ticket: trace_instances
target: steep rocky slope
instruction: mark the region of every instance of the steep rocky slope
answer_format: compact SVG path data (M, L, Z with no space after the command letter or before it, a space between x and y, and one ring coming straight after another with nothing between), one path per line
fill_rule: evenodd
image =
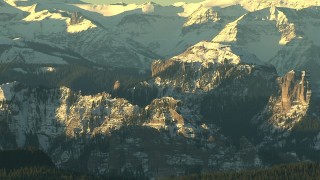
M184 174L186 170L193 172L195 167L205 169L214 167L218 169L231 169L247 167L245 162L250 161L259 163L257 154L251 157L241 157L248 151L239 151L226 143L226 137L220 134L215 126L208 126L199 122L190 122L190 116L181 115L180 108L185 108L176 99L166 97L153 100L151 104L144 108L133 105L123 99L113 99L107 94L100 94L93 96L83 96L66 88L54 89L30 89L18 83L9 83L1 86L1 127L7 130L0 133L7 138L1 140L1 149L30 146L40 148L47 152L57 166L77 170L82 169L88 172L107 174L116 169L122 169L121 172L128 171L143 173L148 176L163 176L175 174ZM238 162L237 167L229 165L234 162ZM223 164L214 163L216 159L220 160ZM215 152L219 152L220 156L214 156ZM205 161L209 156L210 162Z
M136 4L93 5L76 2L50 2L3 0L1 6L2 18L0 35L10 39L20 38L29 41L41 40L47 43L52 43L60 47L70 49L91 61L105 66L126 67L136 68L138 72L148 72L150 65L154 59L166 59L179 54L183 52L191 46L203 40L212 40L216 42L226 44L236 44L254 54L263 61L273 63L281 75L293 69L313 71L312 67L317 64L317 54L312 51L318 47L319 41L317 34L319 27L317 22L319 18L318 1L302 1L298 0L274 1L250 1L244 0L223 2L219 1L206 1L199 3L177 3L171 6L163 6L154 3ZM316 72L311 72L313 78L318 77ZM313 84L317 84L319 79L312 80Z
M201 124L209 128L217 127L220 133L224 134L235 147L243 146L244 140L249 144L244 146L254 147L254 152L259 152L261 159L266 158L265 165L271 162L268 159L269 153L277 154L278 162L299 161L301 155L305 155L310 159L319 158L309 154L293 155L289 154L299 150L296 135L297 128L302 124L312 124L308 119L315 119L317 115L311 100L310 75L304 71L300 72L292 71L279 78L274 67L266 64L257 62L257 58L237 49L233 51L225 46L207 46L213 43L204 42L205 46L196 45L177 57L162 62L158 61L154 62L152 72L153 78L122 92L124 97L137 104L146 105L153 99L165 96L170 96L179 100L182 107L178 109L181 115L175 117L178 129L184 125L188 125L191 137L197 137L195 129ZM153 122L153 127L159 128L158 120ZM198 50L196 54L192 51L200 46L202 51ZM315 133L308 141L312 145ZM303 137L307 138L308 133L304 133ZM175 106L176 102L167 106ZM297 143L292 145L289 140ZM172 112L168 116L174 117ZM313 113L313 118L309 116Z
M196 45L182 54L164 62L154 62L153 67L153 76L149 81L141 82L128 89L121 89L121 81L116 87L114 93L129 99L115 98L106 93L86 96L64 87L57 89L29 88L19 83L9 83L1 86L1 128L6 129L2 132L1 149L33 146L44 150L53 160L57 166L64 168L108 175L114 173L139 173L144 176L151 177L161 177L186 174L216 170L223 170L242 169L252 167L268 166L268 162L263 160L265 156L260 152L267 151L269 147L282 148L284 144L275 147L270 145L274 141L286 139L294 126L305 118L310 107L310 92L308 76L305 72L290 72L282 78L278 78L274 67L261 63L253 56L240 49L231 48L208 42L204 42L200 46ZM200 48L204 51L194 54L192 49ZM298 157L289 157L293 162ZM213 54L207 57L202 54ZM277 149L283 153L288 151ZM194 57L201 57L201 61Z
M268 166L272 164L308 160L319 160L320 139L319 88L319 39L317 35L319 11L315 2L281 1L229 1L222 3L207 1L197 4L178 3L167 7L152 3L137 5L119 4L95 7L85 4L73 4L60 2L16 1L5 0L0 3L0 68L1 74L0 81L5 83L0 86L0 148L35 147L44 150L58 167L97 174L109 175L126 173L150 177L164 177L210 171L231 170ZM140 82L141 77L148 78ZM144 76L136 75L147 72Z
M276 67L279 74L282 75L291 70L307 70L311 75L312 88L315 93L319 95L319 81L318 70L319 65L318 56L318 46L319 40L315 32L320 29L317 24L319 12L318 8L314 7L295 9L274 6L252 12L242 16L237 20L227 25L212 41L227 44L234 44L248 50L249 52L254 54L262 60L271 63Z

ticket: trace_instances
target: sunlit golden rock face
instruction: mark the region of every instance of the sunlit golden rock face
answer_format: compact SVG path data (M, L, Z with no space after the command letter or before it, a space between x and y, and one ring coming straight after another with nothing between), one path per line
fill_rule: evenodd
M290 134L291 130L307 116L308 110L310 110L311 104L311 89L309 81L309 73L305 71L290 71L282 77L279 77L277 80L278 87L276 92L270 97L268 105L265 108L257 117L254 121L258 122L258 121L262 122L260 126L261 130L270 133L280 133Z
M152 77L155 77L162 72L163 72L168 68L174 65L174 64L178 64L180 63L170 60L172 61L156 61L152 63Z
M319 0L209 0L199 3L177 3L171 6L163 6L152 3L138 5L121 3L106 5L76 4L76 0L0 0L0 82L0 118L0 149L34 146L47 152L58 167L105 175L116 170L137 174L144 173L152 179L195 173L188 170L201 168L203 172L214 170L237 170L265 166L270 164L263 155L265 150L293 155L292 159L309 160L308 153L313 148L320 150L320 135L300 138L290 137L301 122L316 133L320 132L320 118L318 105L313 106L313 98L320 90L320 28ZM39 79L49 84L48 88L37 88L32 84ZM17 79L24 82L6 83ZM309 148L304 152L300 151L302 146Z
M71 25L74 25L79 23L82 22L83 18L84 17L80 14L82 13L77 12L73 12L71 15L70 22Z
M304 105L308 104L310 100L311 94L310 86L308 81L306 79L306 73L305 71L299 72L291 71L285 75L280 81L281 81L281 99L282 107L284 111L288 111L292 106L294 104L300 103Z

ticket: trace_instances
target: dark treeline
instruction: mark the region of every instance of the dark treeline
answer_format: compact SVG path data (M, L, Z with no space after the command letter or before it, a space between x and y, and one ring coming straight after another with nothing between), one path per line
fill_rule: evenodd
M2 169L0 169L0 179L22 179L26 180L43 179L81 179L79 180L84 179L82 180L89 179L104 179L87 175L83 175L76 173L71 172L57 169L58 168L48 167L40 167L34 166L36 167L27 167L10 170Z
M303 180L316 179L320 179L320 164L318 163L301 162L301 163L282 165L272 167L267 169L247 170L242 171L238 172L227 172L207 173L198 175L194 175L179 177L172 178L172 179L185 180L222 180L277 180L289 180L294 179L298 180L303 179Z
M30 87L34 87L57 88L63 86L68 87L75 91L82 91L83 94L95 94L101 92L106 92L110 93L113 91L114 83L118 80L121 84L121 86L126 86L124 85L140 81L148 76L148 73L144 74L139 74L133 69L110 68L106 68L96 69L99 67L90 67L84 66L80 64L64 65L48 65L46 66L55 68L54 72L45 72L40 69L46 65L41 66L39 65L17 64L2 64L0 67L0 84L16 81L24 84ZM19 69L19 68L26 72L24 73L18 72L13 69Z
M10 150L0 151L0 179L90 179L91 177L86 175L82 175L75 173L57 169L54 165L50 158L43 152L39 150L33 149L24 149Z
M53 167L49 167L29 166L31 167L26 167L15 169L10 170L4 169L0 169L0 179L17 179L32 180L41 179L56 180L54 179L61 180L59 179L70 180L102 180L106 179L111 180L144 180L148 179L144 177L140 178L134 176L136 175L128 172L124 172L120 175L116 173L105 176L91 175L59 169Z
M43 152L36 149L30 148L28 149L24 149L8 150L0 151L0 179L22 179L26 180L45 179L63 179L67 180L72 179L76 180L107 179L124 180L139 179L143 180L148 178L132 172L124 172L112 171L108 174L104 176L93 175L89 174L84 174L80 172L75 172L56 168L50 158Z
M0 151L0 179L118 179L122 180L129 179L147 179L146 177L140 176L132 172L113 172L106 176L96 176L65 170L61 170L55 167L49 157L41 151L32 149L25 150L18 150ZM221 172L198 174L187 176L169 178L171 179L188 180L196 180L201 179L205 180L214 179L214 180L219 179L229 180L233 179L242 180L263 180L302 179L306 180L311 179L320 179L320 163L300 162L300 163L280 165L265 169L260 169L246 170L238 172Z
M29 148L31 149L22 149L12 150L0 151L0 169L12 170L25 167L37 166L48 167L55 167L53 163L49 157L43 152L39 150L33 149Z

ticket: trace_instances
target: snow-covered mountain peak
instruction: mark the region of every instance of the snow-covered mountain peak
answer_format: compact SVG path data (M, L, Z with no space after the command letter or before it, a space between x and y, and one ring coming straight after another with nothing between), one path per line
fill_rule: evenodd
M3 0L5 1L11 5L29 4L32 4L40 2L49 3L55 3L72 4L86 4L80 0Z
M320 66L320 61L319 63L318 59L320 56L320 47L314 44L311 40L305 39L295 39L286 46L279 51L276 56L275 56L269 61L277 67L279 74L283 74L293 69L304 69L305 64L312 64L314 68L315 67Z
M58 13L52 13L47 10L43 10L41 11L37 11L39 12L34 11L32 12L31 10L31 12L28 16L23 19L25 21L41 21L47 19L66 20L64 19L67 19L60 14Z
M45 9L46 10L35 11L31 11L29 15L23 19L23 21L30 22L40 22L40 26L52 27L50 31L55 30L55 32L61 32L65 31L69 33L76 33L84 31L92 28L96 28L97 26L89 20L85 18L80 14L82 13L75 12L71 13L64 11L60 10L56 10L55 12L50 11Z
M102 5L84 4L76 4L74 5L82 9L93 12L101 14L105 16L113 16L118 15L125 12L135 10L139 8L139 5L135 4L118 4Z
M17 63L36 64L68 64L67 62L63 60L63 58L56 56L51 55L36 51L32 49L23 47L11 47L11 48L4 50L4 51L0 56L0 63Z
M318 0L217 0L207 0L201 3L202 4L208 7L226 7L239 4L245 8L250 11L254 11L263 9L274 6L279 7L286 7L296 9L301 9L313 6L317 6L320 5L320 1Z
M241 47L258 56L262 60L266 62L274 56L281 48L294 39L297 38L297 29L296 25L291 17L296 11L296 10L286 8L270 7L264 9L248 13L242 16L233 22L227 24L225 28L215 37L214 36L213 42L232 44L236 44ZM270 47L267 49L263 48L265 47Z
M202 24L210 22L210 21L215 22L219 21L220 20L218 16L218 12L215 12L212 8L208 8L203 6L200 6L198 9L189 16L187 21L185 22L184 27L198 24Z
M143 13L148 14L149 13L153 13L155 9L155 6L157 6L157 4L152 2L148 2L148 3L143 4L141 8Z
M226 25L224 29L215 37L214 37L212 41L215 42L220 43L218 42L231 43L236 42L237 40L238 29L237 26L240 20L241 21L243 19L244 15L243 15L236 20Z
M247 9L251 11L254 11L263 9L274 6L279 7L285 7L295 9L301 9L309 7L316 6L320 5L320 1L318 0L270 0L241 0L240 4Z
M76 6L84 10L85 10L101 14L104 16L113 16L120 15L120 14L132 11L136 11L134 12L137 13L140 11L142 13L148 14L149 13L153 13L156 7L162 7L162 6L156 3L152 2L145 2L147 3L140 4L136 4L132 3L128 4L124 3L108 4L94 5L96 4L74 4L74 6Z
M76 13L72 13L71 18L68 18L66 22L67 22L67 32L72 33L76 33L88 30L89 29L95 28L97 27L94 23L89 20L85 18L79 13L75 12Z
M16 3L15 2L17 1L13 0L2 0L3 2L8 4L12 6L16 6ZM0 0L0 2L1 2L1 1Z
M187 17L189 16L203 5L200 3L190 3L181 2L173 4L174 7L178 7L183 9L183 11L177 14L182 17Z
M204 0L206 1L202 2L204 6L209 7L226 7L238 4L241 2L238 0Z
M202 63L202 64L206 65L210 63L216 64L217 63L221 64L225 63L238 64L242 62L243 63L254 64L259 64L261 63L259 59L254 55L248 53L238 48L232 47L228 45L224 45L219 43L209 42L203 41L193 46L183 53L179 55L172 58L173 60L185 62L189 63L198 62Z
M178 172L185 172L184 168L203 167L203 172L209 169L226 170L251 166L252 162L236 160L247 155L237 155L237 137L244 136L252 142L252 146L267 148L293 142L284 136L277 136L275 131L293 132L295 125L307 119L306 115L316 112L318 106L312 107L311 95L320 94L320 35L320 11L316 1L288 0L207 0L200 3L176 3L171 6L162 6L151 2L142 4L127 4L121 3L105 5L82 4L76 0L0 0L0 62L1 82L21 81L28 86L16 85L12 83L0 85L0 149L33 146L46 150L59 167L78 168L73 165L82 163L90 174L100 173L106 175L111 169L121 169L136 173L134 164L143 165L143 171L152 178L156 169L161 169L161 174L179 176ZM161 157L164 161L154 166L153 162L160 162L153 155L158 146L162 146ZM84 91L107 91L113 94L102 93L86 95L73 91L80 89ZM114 154L129 155L120 163ZM152 75L145 74L140 76L138 72L149 72L151 69ZM45 87L32 88L45 82ZM277 73L286 75L282 78L278 77ZM139 83L140 78L149 79ZM271 62L275 67L266 64ZM271 146L263 145L270 142Z

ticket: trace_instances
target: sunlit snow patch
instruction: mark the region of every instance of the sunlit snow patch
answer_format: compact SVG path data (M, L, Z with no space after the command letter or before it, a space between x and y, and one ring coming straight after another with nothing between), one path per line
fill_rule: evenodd
M145 4L142 8L142 12L148 14L146 13L150 13L154 12L154 5L152 3L149 3Z
M97 26L92 23L91 21L84 19L83 21L77 24L70 24L70 19L68 23L67 21L68 26L67 27L67 32L70 33L76 33L80 32L85 31L92 28L96 28Z
M56 72L56 68L52 67L41 67L39 70L39 72L45 73L49 73Z

